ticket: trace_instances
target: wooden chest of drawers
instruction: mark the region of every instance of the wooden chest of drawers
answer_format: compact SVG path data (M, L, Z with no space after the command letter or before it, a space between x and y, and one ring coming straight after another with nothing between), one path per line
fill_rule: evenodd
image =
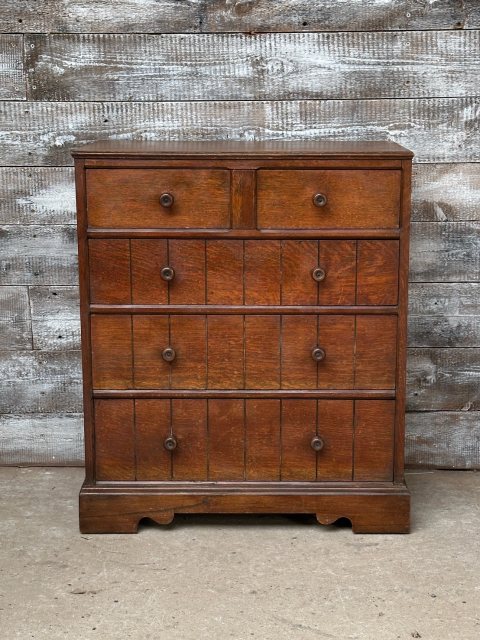
M393 143L223 143L98 143L75 149L82 325L86 451L86 479L80 494L80 525L83 532L135 532L142 517L168 524L176 513L313 513L323 525L346 516L356 532L407 532L409 528L409 495L403 477L406 323L411 152Z

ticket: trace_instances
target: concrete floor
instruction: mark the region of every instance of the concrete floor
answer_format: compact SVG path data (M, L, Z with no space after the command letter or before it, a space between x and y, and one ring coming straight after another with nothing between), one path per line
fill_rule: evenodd
M480 636L480 472L417 472L407 476L413 499L413 532L409 535L353 535L350 529L338 526L322 527L311 518L296 517L180 516L167 528L143 525L138 535L81 536L77 527L77 496L83 474L81 469L0 468L0 640L49 639L228 640L337 639L400 640L478 640Z

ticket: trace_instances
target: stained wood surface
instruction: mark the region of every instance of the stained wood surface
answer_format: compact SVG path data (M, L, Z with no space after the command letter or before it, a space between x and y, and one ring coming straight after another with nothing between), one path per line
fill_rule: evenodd
M459 31L434 32L312 33L259 34L255 36L240 34L183 35L68 34L30 35L26 39L29 99L54 101L257 100L392 98L468 96L476 94L480 79L477 56L480 43L478 31Z
M113 12L109 0L39 0L33 5L26 0L4 0L0 8L0 24L3 32L73 32L94 33L108 31L112 33L137 32L142 33L205 32L326 31L365 31L388 30L470 29L480 27L480 12L476 0L450 1L420 4L405 0L399 0L394 4L370 0L346 5L342 0L322 0L313 4L307 0L285 0L280 3L272 3L267 0L234 1L216 0L189 0L179 3L172 0L159 0L153 4L145 0L132 4L127 0L118 0Z
M480 160L480 133L476 125L479 105L477 97L460 98L344 100L268 101L134 102L55 102L5 102L0 113L0 126L4 132L0 144L0 153L7 165L71 165L70 149L73 145L100 139L119 138L133 140L214 140L218 139L247 140L328 139L351 140L394 140L413 150L418 162L471 162Z

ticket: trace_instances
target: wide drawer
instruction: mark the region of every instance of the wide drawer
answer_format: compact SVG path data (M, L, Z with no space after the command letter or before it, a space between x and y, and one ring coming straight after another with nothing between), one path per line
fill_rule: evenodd
M228 228L230 224L230 175L229 170L197 169L87 169L86 174L87 208L88 222L91 227L116 228Z
M397 170L342 170L338 169L324 170L265 170L257 171L257 228L311 229L320 228L394 228L399 226L401 172Z
M392 481L395 404L394 400L238 399L215 399L95 400L96 479L102 481L346 481Z
M90 266L90 301L94 304L145 304L282 305L396 305L398 301L398 279L399 245L397 240L285 240L109 239L90 239L89 244Z
M93 314L91 320L93 387L99 389L393 389L395 385L397 318L393 315L226 315L211 314L159 315L115 315Z

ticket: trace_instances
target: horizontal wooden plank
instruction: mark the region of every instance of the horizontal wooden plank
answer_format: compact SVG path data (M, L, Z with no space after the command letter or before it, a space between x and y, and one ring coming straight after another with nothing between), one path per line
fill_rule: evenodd
M77 350L81 348L80 324L80 320L70 320L59 317L55 317L47 320L32 320L33 349L47 351L64 351Z
M33 100L63 101L260 100L456 97L477 95L480 82L480 66L477 61L480 42L480 31L447 31L431 32L414 31L410 32L344 33L283 33L251 35L236 34L186 35L116 34L35 34L26 37L27 96Z
M19 415L0 415L0 465L41 465L50 466L83 465L83 416L79 413L59 413L55 415L47 414Z
M463 412L436 412L414 413L407 414L406 421L406 463L411 466L447 469L480 469L480 413L473 411Z
M412 347L480 347L480 283L430 283L424 284L414 283L410 285L409 300L409 323L408 344Z
M413 175L412 208L412 220L429 222L436 221L442 222L469 221L480 221L480 165L473 163L459 163L457 164L418 164L414 166Z
M0 167L0 224L75 224L75 191L73 177L73 169L68 167Z
M82 408L82 401L80 355L79 351L57 352L33 351L0 351L0 377L2 381L2 393L0 397L0 413L20 414L25 413L36 413L79 412Z
M410 348L408 352L407 395L407 406L409 411L467 411L480 409L480 348Z
M363 0L359 2L346 2L342 0L283 0L279 3L268 0L176 0L139 0L133 3L129 0L117 0L113 11L110 0L38 0L34 3L27 0L3 0L0 6L0 29L6 32L116 32L163 33L176 32L337 31L405 30L475 28L480 26L480 12L477 0L447 0L440 2L414 2L407 0Z
M32 337L29 300L27 287L13 286L0 286L0 344L4 350L27 350L32 348Z
M412 347L480 347L480 314L476 316L449 316L437 317L419 316L409 315L408 345Z
M29 225L7 225L0 228L0 284L6 285L11 284L18 285L38 284L71 285L78 283L76 232L75 227L68 225L41 226Z
M0 140L0 152L4 165L71 165L70 150L71 146L99 139L152 140L203 140L232 139L241 140L308 139L393 140L416 152L416 162L460 162L480 160L480 131L478 125L480 98L435 98L407 100L396 99L388 100L267 101L151 102L95 102L0 102L0 129L4 132Z
M411 315L438 316L471 316L480 315L480 283L411 283L409 287L409 311Z
M430 223L416 222L411 225L410 272L410 282L480 282L480 222L444 222Z
M17 100L26 98L26 80L24 72L23 57L23 38L21 35L11 34L5 35L0 33L0 100Z

